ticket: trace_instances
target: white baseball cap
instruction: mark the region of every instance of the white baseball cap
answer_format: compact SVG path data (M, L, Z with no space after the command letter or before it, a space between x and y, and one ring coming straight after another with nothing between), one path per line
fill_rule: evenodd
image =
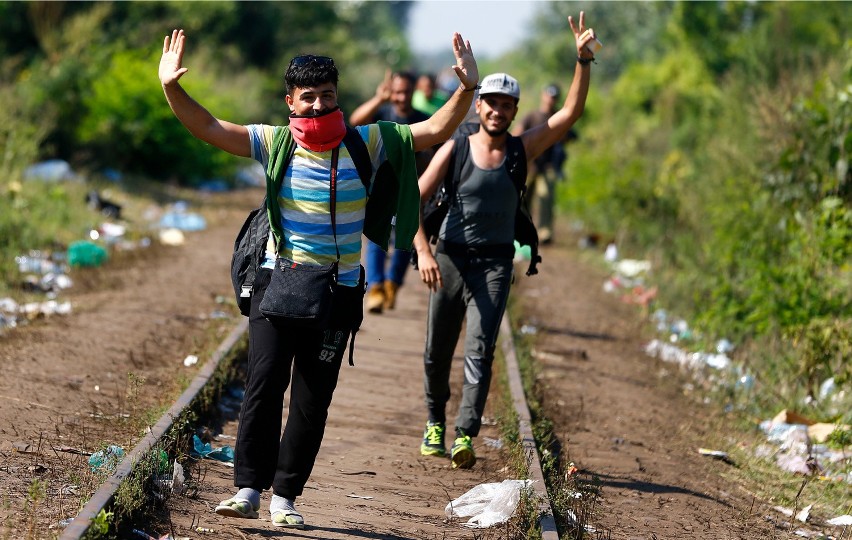
M496 73L487 76L480 82L481 88L479 91L480 96L491 94L503 94L518 99L520 98L520 87L518 81L513 77L505 73Z

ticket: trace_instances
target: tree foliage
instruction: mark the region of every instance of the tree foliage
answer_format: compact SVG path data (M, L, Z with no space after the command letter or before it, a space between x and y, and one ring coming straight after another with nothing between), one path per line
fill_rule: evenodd
M794 367L776 372L780 388L813 390L814 379L832 374L849 386L844 366L852 360L842 340L848 339L849 315L852 311L852 178L849 167L852 113L852 12L841 2L759 2L593 3L557 2L540 17L523 53L508 56L506 70L542 84L548 80L569 81L573 71L572 37L564 19L583 8L604 45L593 68L593 82L585 114L578 127L581 139L571 147L567 182L560 187L561 207L584 220L587 227L617 239L623 253L652 259L658 279L667 285L660 291L661 300L690 319L703 333L745 342L782 343L771 350ZM523 60L535 56L535 66Z
M25 89L23 109L52 111L39 158L60 157L95 170L107 167L190 183L204 177L227 175L235 162L206 148L175 122L167 107L156 77L163 36L175 28L184 28L189 39L184 64L191 69L182 81L214 115L231 121L275 123L287 119L283 98L283 73L291 56L307 52L334 56L341 69L341 105L352 109L367 92L372 93L376 81L358 75L383 72L386 65L402 65L411 59L402 33L410 4L403 2L221 2L0 2L0 72L4 82Z

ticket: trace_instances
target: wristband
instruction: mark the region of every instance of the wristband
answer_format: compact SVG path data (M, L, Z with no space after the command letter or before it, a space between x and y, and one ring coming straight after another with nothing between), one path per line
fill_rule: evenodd
M473 87L469 88L465 88L461 91L464 92L469 92L481 89L481 87L480 85L476 85Z
M582 65L588 65L591 63L596 63L596 62L594 57L590 58L583 58L579 56L577 58L577 62Z

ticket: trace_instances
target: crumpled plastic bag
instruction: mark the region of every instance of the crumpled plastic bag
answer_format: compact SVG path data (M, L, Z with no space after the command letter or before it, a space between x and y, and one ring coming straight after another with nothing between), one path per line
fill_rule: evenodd
M208 458L229 463L233 463L234 459L234 451L229 445L214 449L211 444L203 442L197 435L193 435L193 448L190 452L190 456L198 458Z
M506 522L511 516L517 507L520 500L521 490L528 487L532 484L533 480L515 480L509 479L498 483L487 483L478 485L448 504L444 510L448 518L473 516L463 525L470 528L485 528Z

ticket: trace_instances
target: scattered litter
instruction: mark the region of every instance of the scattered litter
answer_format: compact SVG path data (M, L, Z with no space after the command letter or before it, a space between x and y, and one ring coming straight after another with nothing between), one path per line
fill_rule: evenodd
M184 471L182 466L176 459L173 464L172 487L172 492L176 494L182 494L185 490L185 480Z
M105 469L109 472L113 472L124 456L125 452L120 446L114 445L110 445L104 450L93 453L89 458L88 463L92 471L96 472L101 469Z
M618 260L618 250L616 244L611 243L606 246L604 255L604 259L608 262L612 263Z
M196 527L195 531L201 533L212 533L216 531L212 528L204 527L198 526L200 527Z
M723 451L704 448L699 448L698 453L705 456L712 457L718 459L727 463L732 463L728 453Z
M182 246L185 242L185 236L181 230L175 228L161 229L159 235L159 240L161 244L169 246Z
M625 259L615 263L614 268L619 274L628 278L635 278L650 271L651 267L651 261L641 260Z
M820 386L819 393L819 399L823 400L834 394L837 388L836 383L834 377L830 377L824 381Z
M807 475L814 473L818 468L818 466L813 458L806 455L791 453L780 453L776 458L776 465L783 470L791 473Z
M536 327L532 325L526 324L522 326L520 330L521 334L528 335L535 335L538 331L537 327Z
M806 523L809 517L810 512L813 506L813 504L807 506L795 515L795 519L803 523Z
M28 453L26 454L36 453L34 447L30 443L20 442L14 442L12 446L17 452L22 453Z
M78 496L80 487L77 485L68 484L70 485L65 485L60 488L60 494L65 495L71 495Z
M101 246L90 241L78 241L70 244L68 248L68 264L73 267L96 267L101 265L107 260L108 256L106 249Z
M831 525L838 526L847 526L852 525L852 515L845 514L847 515L842 515L828 520L827 523Z
M368 500L371 500L375 497L369 496L364 496L352 494L350 494L346 497L352 498Z
M473 516L463 525L470 528L485 528L498 524L506 522L514 512L520 500L520 492L531 485L532 480L504 480L503 482L480 484L446 505L445 512L448 518Z
M373 471L364 470L352 472L347 472L343 470L339 470L340 473L344 475L368 475L375 476L377 473Z
M104 215L116 219L121 219L121 214L122 206L112 201L105 199L99 194L97 190L91 190L86 194L85 201L90 209L101 212Z
M488 447L499 449L503 447L503 443L502 440L489 437L483 437L483 443Z
M162 229L175 229L189 232L202 230L206 229L206 220L199 214L186 212L182 207L180 209L168 212L161 217L159 225Z
M54 451L69 453L79 455L89 456L93 453L76 448L68 446L54 446L53 449Z
M774 424L798 424L811 425L816 422L794 411L783 409L770 421Z
M70 525L74 518L67 518L61 520L54 524L49 525L49 529L61 528L65 528L69 525Z
M623 303L634 304L647 307L656 298L658 291L658 287L655 286L647 289L641 285L637 285L630 290L627 294L622 295L621 299Z
M720 354L726 354L733 351L734 347L732 343L728 340L723 338L717 342L716 347L716 352Z
M208 443L204 443L197 435L193 435L193 449L191 452L192 457L199 458L208 458L227 463L233 463L234 459L234 450L229 446L225 446L215 449Z
M68 315L71 311L71 302L66 302L60 303L54 300L50 300L43 302L33 302L24 304L19 307L19 313L23 314L28 319L34 319L42 316L61 315Z
M23 173L24 180L39 180L47 182L57 182L67 180L76 180L77 178L68 162L60 159L54 159L37 163L26 168Z
M170 534L165 534L159 537L154 537L143 531L136 529L132 529L132 533L141 538L145 540L190 540L190 537L175 537Z
M791 517L793 516L794 512L793 510L785 507L779 506L774 506L773 509L786 516Z
M196 187L200 191L218 193L227 192L230 188L229 184L225 181L221 179L211 179L202 182Z
M683 367L695 370L705 367L710 367L719 370L727 369L730 365L731 361L725 354L713 354L702 352L688 352L674 345L666 343L657 339L649 341L645 348L645 353L649 356L660 359L664 361L678 364Z
M188 355L183 361L183 365L187 367L189 367L198 363L198 357L195 355Z

